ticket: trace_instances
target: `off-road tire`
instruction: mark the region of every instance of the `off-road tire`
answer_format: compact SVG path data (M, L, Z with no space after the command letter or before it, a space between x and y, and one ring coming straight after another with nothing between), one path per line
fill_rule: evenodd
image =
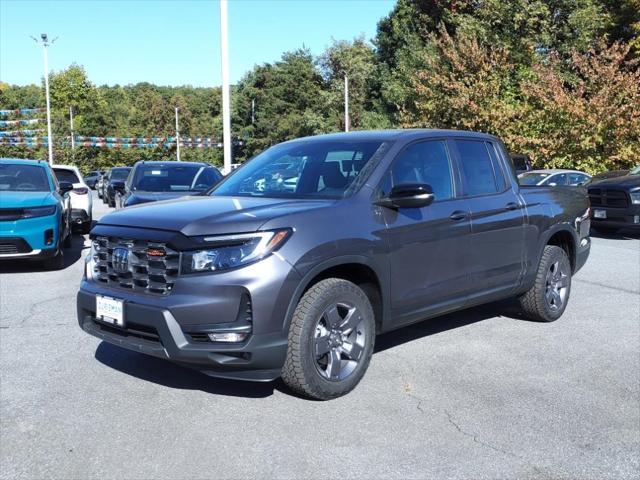
M538 267L534 284L529 290L519 297L520 306L525 316L530 320L542 322L552 322L561 317L569 301L571 286L571 268L570 261L566 253L562 248L552 245L547 245L544 249ZM547 275L551 267L556 262L563 262L569 273L568 278L568 288L565 299L561 307L554 311L550 306L546 298L547 286Z
M342 396L350 392L360 381L366 372L373 352L375 339L375 317L370 301L362 289L353 283L343 279L329 278L316 283L302 296L294 312L288 335L288 347L285 362L281 374L284 381L293 391L307 397L320 400L327 400ZM365 341L362 353L354 370L345 379L332 381L322 376L316 367L313 345L315 330L318 320L330 305L340 301L347 301L355 305L358 309L365 324Z

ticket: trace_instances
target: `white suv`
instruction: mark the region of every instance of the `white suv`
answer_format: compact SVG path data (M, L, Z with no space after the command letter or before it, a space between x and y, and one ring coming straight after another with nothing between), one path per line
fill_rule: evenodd
M52 168L59 182L60 181L67 181L73 184L73 189L69 194L71 202L71 218L73 224L80 227L82 233L89 233L92 223L92 196L89 188L84 181L77 167L68 165L52 165Z

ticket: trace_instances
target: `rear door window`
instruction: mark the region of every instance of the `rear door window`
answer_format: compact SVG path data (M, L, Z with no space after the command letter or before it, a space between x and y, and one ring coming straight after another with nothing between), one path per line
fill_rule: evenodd
M460 168L462 173L465 189L465 195L470 196L493 194L503 190L503 188L499 188L498 181L496 177L495 166L490 155L485 142L484 141L456 139L453 140L459 156Z
M80 183L79 179L75 172L72 170L57 168L53 168L54 172L59 182L60 181L64 181L72 183Z

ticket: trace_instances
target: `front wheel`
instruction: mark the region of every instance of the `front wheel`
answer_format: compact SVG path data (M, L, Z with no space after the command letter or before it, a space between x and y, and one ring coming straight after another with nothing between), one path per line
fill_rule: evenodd
M544 249L538 268L534 284L531 288L519 298L520 304L527 318L537 321L550 322L557 320L563 313L569 300L572 273L570 261L565 251L558 246L547 245Z
M314 285L303 295L294 312L289 332L287 355L282 371L282 379L292 390L314 399L327 400L347 394L360 382L369 365L373 350L375 338L375 321L372 306L367 296L357 285L342 279L330 278L321 281Z

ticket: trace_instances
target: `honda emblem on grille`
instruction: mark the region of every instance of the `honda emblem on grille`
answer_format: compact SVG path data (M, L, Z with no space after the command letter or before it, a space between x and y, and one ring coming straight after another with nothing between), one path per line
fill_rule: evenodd
M114 271L118 273L127 273L129 270L129 250L125 248L114 248L112 255L112 262Z

